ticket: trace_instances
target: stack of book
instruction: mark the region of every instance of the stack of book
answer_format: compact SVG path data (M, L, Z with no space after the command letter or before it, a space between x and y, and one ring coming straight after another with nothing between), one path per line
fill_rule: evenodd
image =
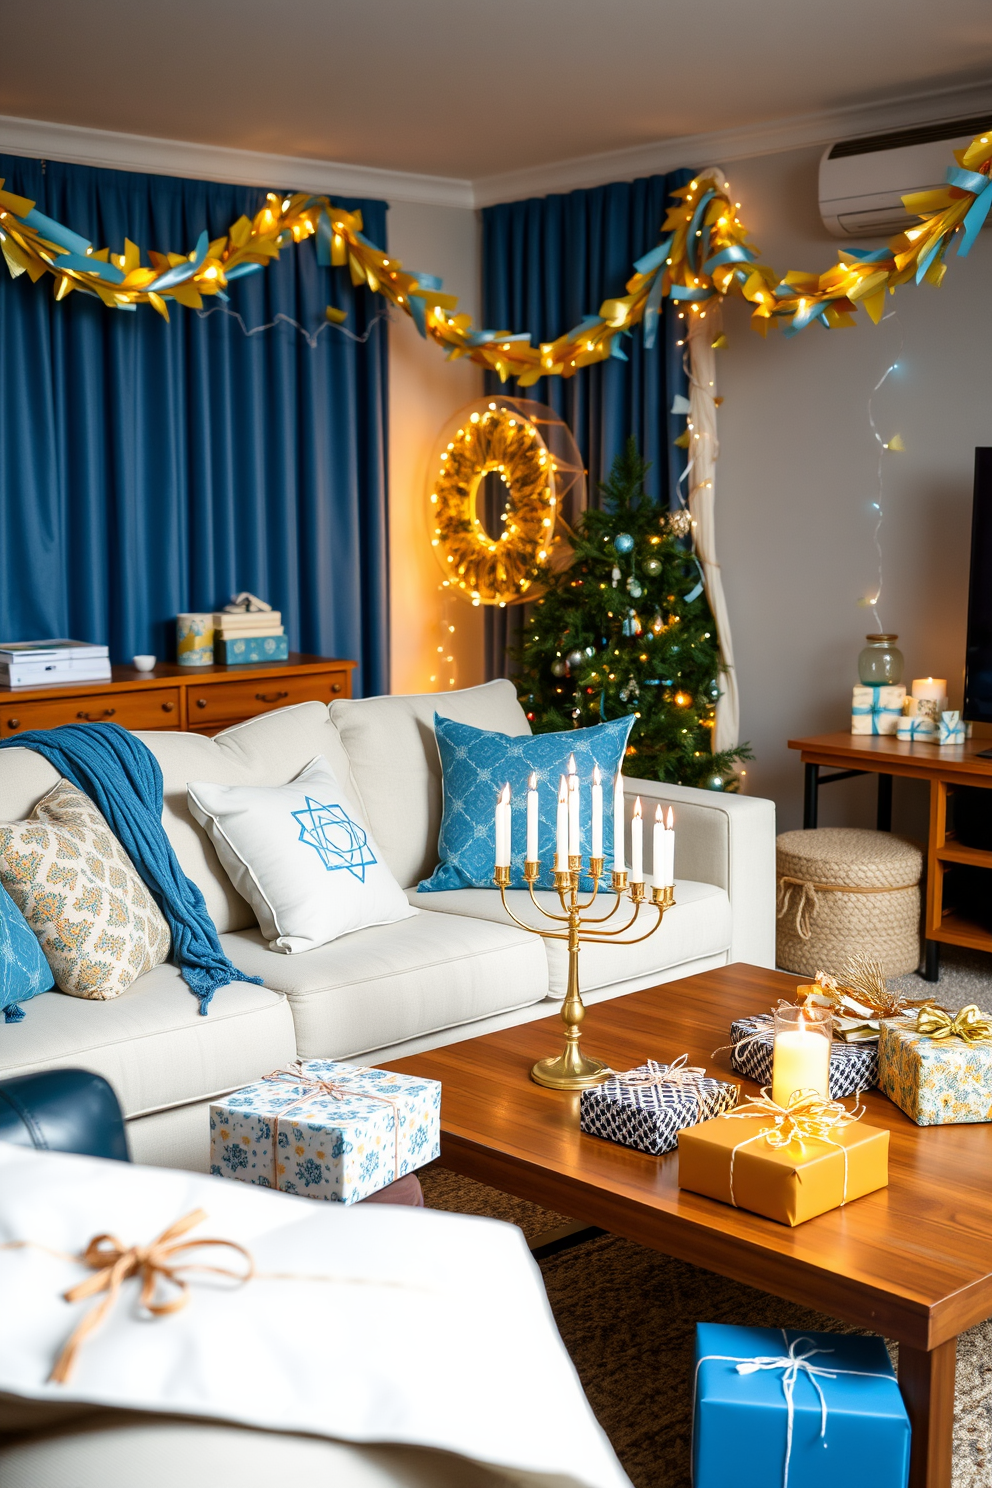
M231 665L285 661L288 657L288 641L281 620L281 612L272 610L243 611L245 610L214 612L214 651L216 663Z
M0 644L0 686L11 689L56 684L69 684L112 679L108 646L60 638L37 641Z

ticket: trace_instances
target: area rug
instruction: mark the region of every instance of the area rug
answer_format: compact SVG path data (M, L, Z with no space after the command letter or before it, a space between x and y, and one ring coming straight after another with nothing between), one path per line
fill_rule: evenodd
M636 1488L689 1488L694 1325L698 1321L825 1331L858 1331L828 1316L795 1305L614 1236L602 1235L540 1261L552 1311L592 1406ZM992 1477L992 1322L963 1335L958 1345L953 1488L988 1488ZM568 1218L456 1175L435 1163L420 1174L428 1207L487 1216L519 1225L529 1242L569 1223ZM888 1344L894 1363L898 1359L898 1345Z

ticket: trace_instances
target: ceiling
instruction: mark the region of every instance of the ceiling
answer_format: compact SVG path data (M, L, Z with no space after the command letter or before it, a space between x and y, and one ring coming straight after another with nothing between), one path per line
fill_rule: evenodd
M697 0L691 6L671 0L170 0L164 5L122 0L47 0L43 7L12 4L5 10L0 68L0 114L158 137L471 180L652 142L878 102L988 80L992 75L990 0Z

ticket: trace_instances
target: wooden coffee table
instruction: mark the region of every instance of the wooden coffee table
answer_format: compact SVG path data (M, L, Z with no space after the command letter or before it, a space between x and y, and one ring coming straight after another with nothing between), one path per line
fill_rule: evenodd
M678 1188L678 1154L657 1158L579 1132L579 1095L542 1089L527 1077L532 1062L560 1046L561 1022L554 1016L401 1060L389 1068L443 1082L441 1160L450 1169L660 1251L888 1336L900 1343L899 1379L914 1428L910 1488L950 1488L956 1335L992 1316L992 1124L919 1128L877 1091L865 1096L867 1122L890 1129L889 1187L793 1229ZM589 1010L583 1029L587 1050L623 1071L651 1057L666 1060L687 1051L690 1063L730 1073L729 1052L712 1053L727 1042L732 1018L765 1011L780 997L794 995L797 977L737 964L596 1005ZM743 1080L745 1095L758 1088Z

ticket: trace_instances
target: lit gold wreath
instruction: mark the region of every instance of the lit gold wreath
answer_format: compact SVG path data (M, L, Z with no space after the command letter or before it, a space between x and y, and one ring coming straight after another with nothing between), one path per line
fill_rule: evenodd
M534 597L540 590L541 570L550 562L559 514L555 475L557 464L535 424L514 408L490 403L486 409L472 411L441 453L439 472L430 496L433 519L432 545L449 585L462 591L474 604L515 604ZM495 470L508 489L503 532L495 539L486 529L477 510L484 476Z

